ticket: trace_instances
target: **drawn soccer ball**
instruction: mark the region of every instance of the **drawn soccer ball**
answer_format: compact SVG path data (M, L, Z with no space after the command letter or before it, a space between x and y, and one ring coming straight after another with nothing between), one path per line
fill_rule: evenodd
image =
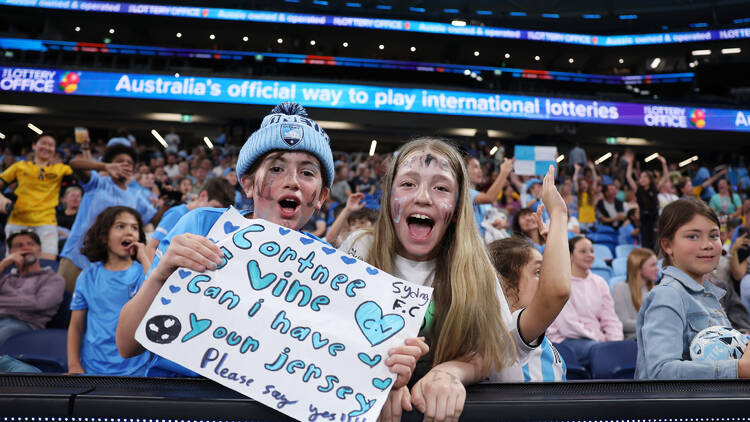
M181 329L180 321L176 317L169 315L158 315L151 318L146 325L146 336L151 341L158 344L169 344L179 336Z
M739 359L744 353L747 343L747 338L737 330L728 327L718 326L713 326L700 331L693 339L690 346L690 356L693 361L714 361L732 359Z

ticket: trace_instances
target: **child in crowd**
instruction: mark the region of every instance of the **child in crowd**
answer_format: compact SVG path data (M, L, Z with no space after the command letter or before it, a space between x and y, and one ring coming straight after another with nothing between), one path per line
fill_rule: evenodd
M253 209L240 211L248 218L260 218L291 229L299 230L326 199L334 176L333 161L328 135L315 122L308 118L304 108L295 103L283 103L275 107L264 119L259 130L252 134L242 147L236 167L246 194L253 202ZM205 237L215 223L227 209L199 208L185 214L161 242L148 278L140 285L138 293L126 304L121 313L117 329L117 343L121 356L136 356L145 350L134 338L136 329L164 282L179 266L200 272L215 268L222 262L219 247ZM391 371L398 375L393 388L405 385L411 375L415 361L427 351L427 345L418 338L406 340L406 345L391 349L391 355L385 362ZM197 376L197 374L157 355L150 363L145 375L152 376ZM282 137L282 126L286 129L287 137Z
M83 158L75 158L70 163L81 183L84 191L84 195L69 236L61 253L62 258L59 267L58 273L62 275L66 282L66 290L73 291L78 276L82 270L88 267L90 263L86 256L81 253L81 248L87 231L101 212L105 209L112 206L127 206L136 210L146 222L151 220L157 211L150 202L135 192L133 188L129 188L128 184L133 172L134 163L136 159L136 152L130 147L116 143L106 149L101 162ZM98 171L106 171L110 176L100 176ZM88 144L84 144L83 148L89 149Z
M500 172L498 176L492 183L485 193L478 190L483 182L483 171L478 159L471 157L466 160L466 164L472 188L470 191L470 195L473 202L474 212L478 230L482 239L485 237L485 229L482 225L487 215L492 207L492 203L496 201L513 169L514 159L505 159L500 166Z
M383 197L380 215L372 230L354 232L345 240L340 249L402 279L435 288L424 326L431 352L426 364L427 373L417 380L411 391L405 387L392 389L382 414L398 420L402 409L411 410L412 404L430 420L457 419L461 414L466 393L464 386L484 380L491 370L499 371L514 362L514 343L521 360L530 349L520 338L486 250L476 228L468 175L462 158L456 148L441 139L419 138L402 146L391 162L383 183Z
M644 299L655 285L659 275L659 270L656 256L650 249L638 248L631 251L627 260L627 274L626 283L617 283L613 286L612 293L616 313L623 325L623 334L625 339L635 339L635 327L638 312Z
M571 268L571 285L570 298L555 321L550 326L546 334L552 342L566 344L575 351L581 364L588 367L590 363L590 350L598 342L623 340L622 325L614 310L613 300L611 295L609 286L604 279L590 271L594 261L593 243L587 238L582 236L577 236L569 239L569 245Z
M550 216L549 231L544 256L528 242L519 238L509 238L496 241L488 245L488 249L513 315L518 314L518 328L520 336L527 345L539 345L531 350L524 361L517 360L515 364L506 368L502 371L490 374L490 381L503 382L548 382L565 380L565 364L551 343L544 335L546 329L555 319L566 303L570 290L570 258L567 239L567 205L562 197L555 190L552 170L543 179L542 198ZM538 224L541 224L541 206L537 213Z
M547 228L544 224L540 224L542 219L537 218L537 214L530 208L523 208L514 216L512 225L513 235L524 239L530 242L540 253L544 253L546 241Z
M138 285L145 277L145 271L150 267L151 261L146 248L142 221L138 212L130 207L116 206L103 210L86 234L82 251L91 263L79 276L70 307L72 311L68 332L67 348L68 354L68 369L70 373L77 373L143 376L148 358L146 355L125 359L119 355L116 345L114 335L119 314L122 307L133 295Z
M638 207L628 209L626 216L626 222L618 229L618 244L627 244L640 245L640 212Z
M197 199L186 204L177 205L167 210L162 217L152 236L147 245L149 250L150 256L153 257L160 242L174 226L180 218L195 208L209 207L226 208L233 204L235 199L233 186L225 179L216 177L207 180L200 192Z
M692 361L690 357L690 345L696 334L708 327L717 326L732 327L719 301L725 292L705 279L717 265L722 251L719 233L719 221L715 212L705 203L695 198L677 200L665 207L659 219L659 242L665 266L662 279L645 300L639 311L636 328L638 350L636 379L750 378L750 353L745 353L740 360Z
M372 216L376 211L365 207L364 200L365 194L357 192L349 196L345 205L338 214L330 227L326 235L325 240L334 246L338 247L348 235L350 233L359 229L368 228L372 226Z

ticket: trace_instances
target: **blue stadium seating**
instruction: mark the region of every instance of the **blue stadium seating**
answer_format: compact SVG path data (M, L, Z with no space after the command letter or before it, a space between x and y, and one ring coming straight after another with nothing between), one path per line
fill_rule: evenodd
M612 260L612 268L614 276L618 276L622 275L623 276L627 274L627 257L619 257Z
M615 256L618 258L627 258L632 250L638 248L638 246L631 244L620 244L615 247Z
M611 277L611 270L607 267L591 267L591 272L602 277L605 281L610 282L608 281Z
M38 368L43 372L52 373L62 373L67 372L67 331L62 329L43 329L29 331L16 334L7 339L0 347L0 354L9 356Z
M565 363L566 367L566 379L571 380L589 379L591 378L587 370L580 364L577 356L574 350L564 344L555 343L553 345L558 351Z
M594 243L593 246L594 250L594 254L596 258L604 260L611 260L613 257L612 253L608 245L598 243Z
M624 340L626 341L608 342L604 342L594 345L591 351L591 374L593 379L633 379L634 377L637 354L637 346L635 340Z

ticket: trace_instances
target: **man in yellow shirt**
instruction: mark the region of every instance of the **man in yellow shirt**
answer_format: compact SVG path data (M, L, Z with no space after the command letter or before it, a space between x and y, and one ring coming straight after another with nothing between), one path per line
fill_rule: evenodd
M18 198L10 213L5 229L6 239L13 233L25 230L33 230L40 237L42 245L42 258L54 260L58 253L58 244L56 210L59 200L59 194L63 178L72 175L73 171L69 165L58 163L53 165L51 161L55 153L56 141L52 136L43 134L31 145L34 152L34 161L18 161L5 170L0 176L0 192L4 191L6 187L15 182L17 186L14 192ZM0 212L6 213L12 201L0 193Z

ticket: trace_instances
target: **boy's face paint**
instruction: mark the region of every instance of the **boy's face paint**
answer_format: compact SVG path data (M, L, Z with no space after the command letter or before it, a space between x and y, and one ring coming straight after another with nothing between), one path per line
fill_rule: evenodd
M454 174L446 158L427 150L411 153L397 168L393 184L390 206L394 227L398 241L397 252L405 258L420 261L434 258L454 215L458 193L458 185Z
M301 152L286 152L281 154L273 153L266 156L256 172L253 180L247 180L243 176L243 183L248 197L253 199L254 209L253 218L261 218L288 228L299 230L322 204L328 196L328 188L323 186L323 178L320 164L317 158L310 154Z

